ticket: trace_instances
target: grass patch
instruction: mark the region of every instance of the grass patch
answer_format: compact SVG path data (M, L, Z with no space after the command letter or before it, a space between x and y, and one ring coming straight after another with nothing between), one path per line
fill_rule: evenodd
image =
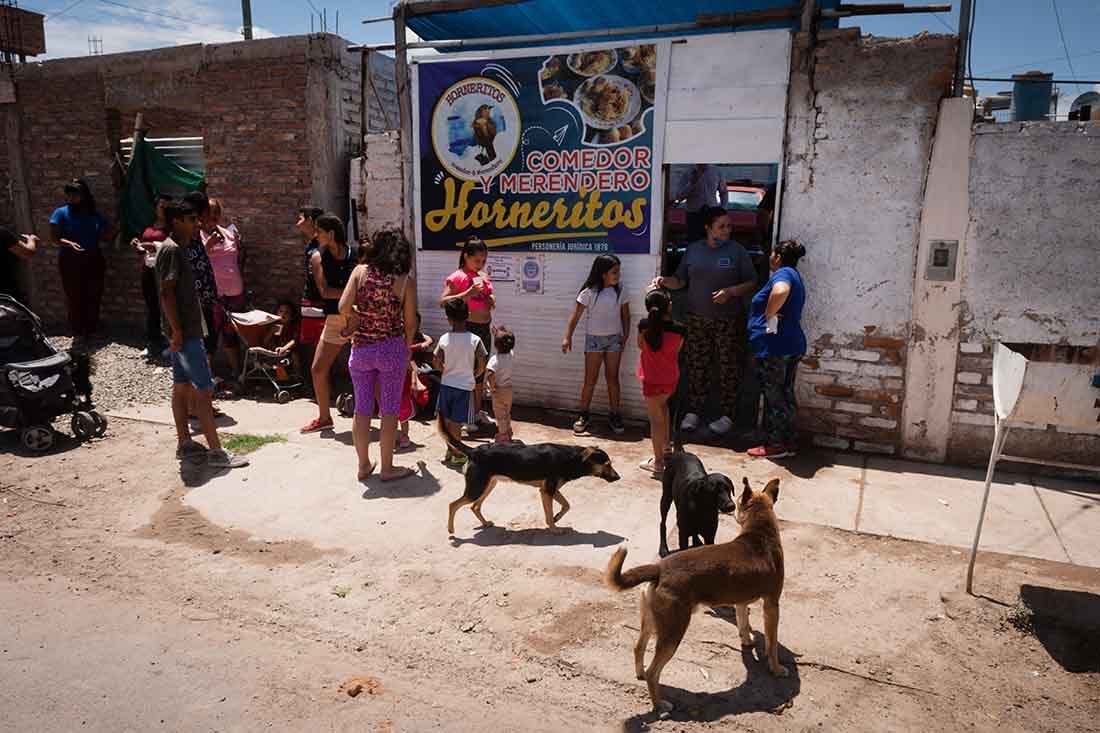
M265 445L273 443L286 443L286 437L282 435L227 434L222 438L223 448L237 454L246 454L257 450Z

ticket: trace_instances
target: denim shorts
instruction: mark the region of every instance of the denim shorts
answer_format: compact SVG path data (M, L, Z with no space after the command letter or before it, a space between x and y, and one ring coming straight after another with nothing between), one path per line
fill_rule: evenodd
M622 338L620 334L602 336L586 335L585 340L585 353L618 353L622 351Z
M181 352L170 352L170 357L174 384L190 384L200 390L213 389L213 381L202 337L183 341Z

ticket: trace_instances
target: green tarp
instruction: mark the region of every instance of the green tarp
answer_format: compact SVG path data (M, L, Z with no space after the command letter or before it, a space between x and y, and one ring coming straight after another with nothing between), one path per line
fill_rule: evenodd
M121 211L121 222L125 241L142 233L155 219L154 195L160 193L178 196L206 187L203 174L183 168L166 157L145 140L136 141L122 194Z

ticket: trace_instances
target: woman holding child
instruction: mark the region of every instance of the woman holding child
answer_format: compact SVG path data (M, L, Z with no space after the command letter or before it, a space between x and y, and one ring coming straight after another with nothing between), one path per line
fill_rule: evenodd
M449 302L464 301L468 309L468 318L466 325L468 331L478 337L487 351L492 346L492 312L496 305L491 279L485 269L488 251L486 245L476 237L468 241L460 254L458 269L446 278L440 304L444 309ZM467 432L476 431L478 423L490 423L489 417L482 407L484 392L484 375L479 375L473 390L473 418L466 426Z
M409 344L414 341L417 325L416 313L415 282L410 274L411 254L408 242L398 230L384 230L375 234L364 256L363 263L355 267L339 300L339 313L353 324L352 349L348 364L355 391L355 414L353 422L353 438L358 457L358 479L365 480L376 468L369 458L371 417L374 413L376 394L381 422L381 480L390 482L413 474L410 468L393 466L393 461L402 393L410 357Z

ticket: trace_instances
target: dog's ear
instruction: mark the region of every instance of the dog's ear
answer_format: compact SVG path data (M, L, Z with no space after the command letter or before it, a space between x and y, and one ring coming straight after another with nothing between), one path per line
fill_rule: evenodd
M591 447L587 447L582 450L581 457L583 462L587 463L591 462L593 457L596 453L596 449Z
M747 477L743 477L743 481L744 489L740 498L739 503L742 508L747 506L752 497L752 490Z
M763 493L769 496L772 500L773 504L778 501L779 491L779 486L780 482L778 478L775 478L768 482Z

